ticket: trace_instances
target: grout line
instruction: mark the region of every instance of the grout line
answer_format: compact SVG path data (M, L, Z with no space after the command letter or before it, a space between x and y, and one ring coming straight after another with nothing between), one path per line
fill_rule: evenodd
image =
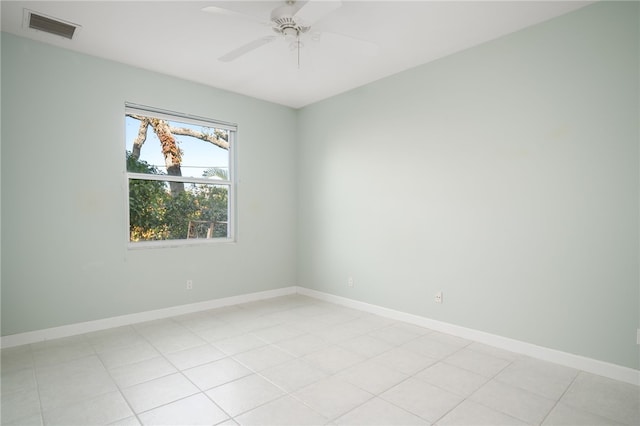
M557 400L553 407L545 417L541 425L555 408L559 404L560 404L565 395L569 392L574 385L576 381L581 374L594 374L580 370L578 372L563 392L561 396ZM619 420L612 419L612 418L604 414L589 410L589 408L580 408L565 404L567 407L593 415L600 418L608 420L617 424ZM629 384L622 382L626 385ZM613 380L612 378L608 380Z
M36 368L35 362L32 345L28 345L29 351L29 357L31 360L32 370L35 383L35 387L36 395L38 399L39 413L38 413L41 421L43 425L45 424L44 415L44 410L42 404L40 392L40 384L38 380L38 376ZM19 420L21 419L16 419Z
M540 424L544 424L549 415L553 412L564 396L569 390L573 385L575 381L580 373L578 372L573 378L570 383L563 392L560 397L556 400L554 404L549 411L544 417L540 423Z
M167 357L165 353L159 350L148 337L138 332L144 340L145 340L159 353L162 358L174 368L177 371L168 375L179 374L195 387L199 392L168 402L157 407L154 407L143 412L148 412L156 409L190 397L201 393L217 407L230 419L232 418L229 413L216 403L207 395L205 390L203 390L186 375L183 370L179 368ZM224 352L219 351L225 355L225 357L210 362L214 362L229 358ZM205 343L204 345L212 345L198 335L198 338L202 339ZM178 322L172 319L175 317L170 317L169 319L176 323ZM158 379L156 378L142 383L146 383ZM140 425L143 422L139 418ZM183 328L188 329L180 324L179 324ZM196 368L199 366L194 366L192 368ZM162 377L166 377L169 375L161 376ZM186 350L191 348L186 348ZM209 363L205 363L204 365Z
M184 371L179 368L166 357L164 353L159 350L153 344L146 336L142 335L145 340L158 351L163 358L168 362L191 383L206 397L216 405L227 417L235 422L234 417L237 417L247 412L267 404L288 395L293 396L288 391L260 374L249 366L236 359L233 355L238 355L256 349L270 345L269 343L259 337L252 334L250 330L243 330L244 334L238 335L252 335L266 344L255 348L251 348L245 351L242 351L235 354L228 354L221 350L219 347L215 345L215 341L209 342L199 336L205 343L201 346L209 345L215 348L225 355L224 357L214 361L206 362L200 365L204 365L224 359L230 359L240 364L248 370L271 383L282 390L284 393L278 397L250 409L235 416L231 416L227 411L213 400L207 393L209 391L250 376L251 375L247 375L240 377L234 379L205 390L200 390L200 388L184 374ZM227 325L233 325L233 321L227 321L221 318L218 318ZM162 405L167 405L176 401L173 401ZM150 411L160 407L155 407L147 411ZM239 309L245 309L245 307L240 306ZM189 368L197 368L199 365ZM189 348L183 349L188 351ZM173 317L169 318L173 320ZM294 354L295 359L297 358ZM180 326L185 327L180 324ZM194 331L193 333L197 335ZM188 396L184 398L190 397Z
M137 413L132 406L129 401L124 394L121 387L113 377L109 368L107 367L97 351L95 351L95 348L92 343L93 348L96 353L96 356L106 372L118 390L118 392L129 408L138 422L138 423L142 425L142 422ZM131 326L132 331L137 334L141 335ZM124 419L119 419L122 420Z
M486 378L487 380L481 385L476 389L468 395L463 397L463 398L457 405L453 407L433 422L435 424L457 408L466 401L473 395L497 377L500 373L513 364L513 361L506 360L489 354L480 354L502 360L507 361L506 365L491 376L485 376L476 372L463 367L447 363L446 359L452 356L463 349L474 350L468 347L475 342L472 342L462 348L458 351L446 357L439 361L446 364L475 374ZM516 418L506 413L501 413L514 418ZM485 407L495 411L499 411L489 407ZM479 404L485 406L477 401L472 401ZM438 385L432 384L434 386L439 387ZM454 393L450 391L446 392Z

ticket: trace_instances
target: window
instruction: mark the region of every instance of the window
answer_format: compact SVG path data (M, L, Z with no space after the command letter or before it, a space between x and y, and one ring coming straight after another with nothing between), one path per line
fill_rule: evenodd
M211 241L228 241L234 239L234 140L236 129L235 125L204 118L164 111L127 103L125 110L126 165L127 169L129 234L130 245L135 246L178 244Z

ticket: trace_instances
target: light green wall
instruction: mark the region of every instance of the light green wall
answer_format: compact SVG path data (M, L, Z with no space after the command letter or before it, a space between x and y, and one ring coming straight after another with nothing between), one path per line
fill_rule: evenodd
M287 286L295 284L634 368L639 368L635 331L640 321L639 294L638 4L605 2L296 111L284 107L2 34L1 172L2 196L2 336L21 332ZM127 101L239 123L239 239L237 244L127 251L123 148L123 102ZM435 305L432 295L443 289L445 304ZM184 280L194 279L194 291L184 291ZM355 277L355 287L345 286L348 275Z
M299 113L299 241L298 282L302 286L637 369L640 361L635 334L639 324L639 207L638 3L600 3L483 45L385 79L302 109ZM444 291L444 305L433 303L434 293ZM354 276L355 287L346 286L348 276Z
M6 335L142 311L295 285L296 239L295 130L296 112L292 109L57 48L2 33L2 335ZM125 180L124 173L124 105L126 101L238 123L238 147L239 171L238 200L239 227L237 243L204 246L131 251L127 249ZM186 291L185 280L194 280L194 290Z

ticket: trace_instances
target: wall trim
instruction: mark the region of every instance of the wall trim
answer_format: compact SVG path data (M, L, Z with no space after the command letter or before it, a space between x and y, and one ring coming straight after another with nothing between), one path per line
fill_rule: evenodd
M296 286L291 286L277 289L264 291L188 304L131 314L84 322L4 336L0 337L0 348L6 348L71 336L148 321L160 319L212 309L255 301L294 294L298 291Z
M395 310L303 287L297 287L297 292L300 294L378 315L392 319L413 324L434 330L532 357L635 385L640 385L640 371L630 368L582 356L544 347L521 341L424 317Z

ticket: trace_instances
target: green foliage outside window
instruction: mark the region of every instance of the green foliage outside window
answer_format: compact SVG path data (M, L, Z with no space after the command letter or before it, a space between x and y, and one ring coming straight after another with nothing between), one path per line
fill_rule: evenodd
M129 179L129 207L130 241L170 240L194 238L210 238L227 237L228 207L228 189L225 185L205 184L186 184L184 191L172 194L168 182L151 180ZM143 161L134 158L128 150L126 154L128 172L165 175L156 168ZM202 233L203 226L208 231L208 235Z

